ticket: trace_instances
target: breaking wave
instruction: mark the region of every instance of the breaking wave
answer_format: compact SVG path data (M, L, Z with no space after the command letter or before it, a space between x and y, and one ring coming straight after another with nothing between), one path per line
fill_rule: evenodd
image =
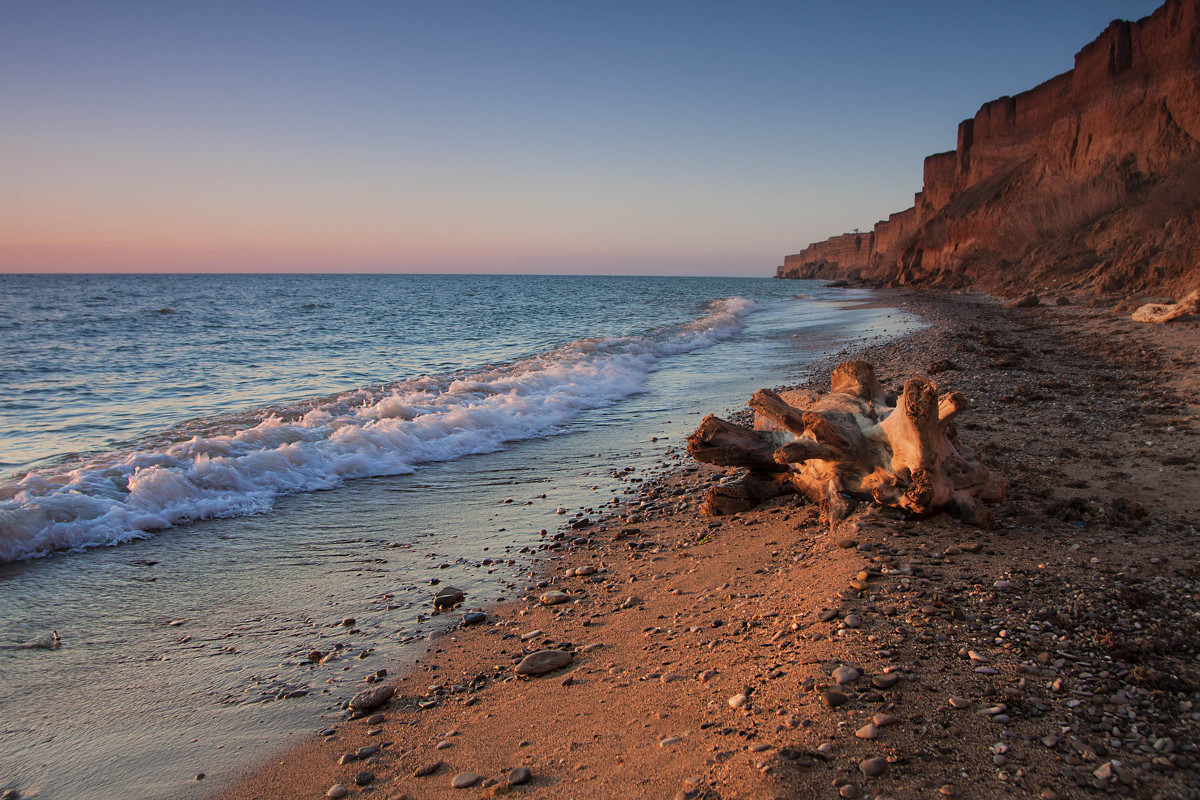
M713 302L703 316L685 325L637 336L583 340L503 366L440 376L423 376L378 389L361 389L289 407L263 409L237 417L197 421L180 430L197 431L189 439L90 458L65 466L36 469L0 486L0 562L39 557L55 551L116 544L147 536L150 532L203 519L252 515L269 511L279 496L335 488L348 479L412 473L419 464L500 450L506 442L552 435L585 410L607 406L644 389L647 377L661 358L708 347L737 334L757 303L736 297Z

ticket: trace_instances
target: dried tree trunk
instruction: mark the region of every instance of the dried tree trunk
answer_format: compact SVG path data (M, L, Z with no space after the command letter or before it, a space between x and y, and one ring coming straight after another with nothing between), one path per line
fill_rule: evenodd
M1004 485L977 461L974 451L958 442L952 420L967 407L967 399L955 391L938 397L935 386L923 376L909 379L895 407L890 406L870 364L855 360L838 365L831 375L831 392L798 409L770 390L756 391L749 404L756 413L755 431L708 416L688 439L688 451L695 459L724 466L744 467L749 471L744 483L758 487L758 493L774 497L763 486L779 486L783 480L821 507L822 520L835 527L850 511L850 497L873 501L924 516L944 511L980 526L991 526L992 513L982 505L1003 500ZM740 503L729 502L730 484L712 488L704 506L712 513L734 513L733 508L752 499L755 491L738 489Z

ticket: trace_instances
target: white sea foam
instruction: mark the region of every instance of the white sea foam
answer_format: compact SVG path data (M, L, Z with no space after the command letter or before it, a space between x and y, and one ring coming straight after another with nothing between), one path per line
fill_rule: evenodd
M118 544L172 526L202 519L250 515L269 511L280 495L333 488L352 478L411 473L421 463L495 451L508 442L553 434L585 410L606 406L644 389L647 377L660 358L704 348L737 334L756 303L737 297L714 302L704 316L686 325L641 336L581 340L512 364L469 373L415 378L378 391L361 389L266 416L245 417L244 425L209 426L210 433L163 447L110 454L67 468L34 470L0 491L0 562L41 556L59 550Z

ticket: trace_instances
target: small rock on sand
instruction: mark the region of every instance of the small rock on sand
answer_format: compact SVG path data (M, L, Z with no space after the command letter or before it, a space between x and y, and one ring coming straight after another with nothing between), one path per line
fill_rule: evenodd
M856 730L855 735L857 738L871 740L878 738L879 734L878 727L872 722Z
M570 653L560 650L541 650L533 653L525 657L515 668L515 674L533 676L540 675L568 665L572 662L573 657Z
M335 800L346 797L348 790L341 784L335 784L326 792L326 796Z
M384 685L362 690L353 696L349 702L349 709L359 711L371 711L381 706L393 697L396 691L389 685Z
M557 590L544 593L539 598L542 603L546 605L556 605L568 602L570 599L570 595Z
M532 776L531 771L525 767L519 767L514 769L508 774L507 779L508 783L512 785L520 785L529 781Z
M842 665L833 670L832 675L835 682L841 685L852 683L860 677L859 671L847 665Z
M861 772L868 777L876 777L883 774L887 770L888 764L886 758L882 757L875 757L860 762L859 767Z
M461 772L452 779L452 787L456 789L463 789L472 787L481 780L481 776L470 772Z
M433 774L439 770L442 766L444 762L438 761L417 768L412 775L415 777L425 777Z

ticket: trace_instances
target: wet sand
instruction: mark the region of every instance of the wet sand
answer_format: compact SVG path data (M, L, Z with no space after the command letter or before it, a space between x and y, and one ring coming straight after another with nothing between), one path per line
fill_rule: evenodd
M697 510L705 489L725 473L681 456L677 469L644 486L641 497L618 517L546 540L541 572L530 576L520 600L485 609L486 622L454 628L431 641L415 667L401 675L375 676L380 664L362 665L363 688L393 685L397 696L369 714L355 714L220 792L222 799L340 796L375 798L454 798L504 795L546 798L1021 797L1200 797L1200 566L1200 422L1200 323L1142 326L1102 309L1071 306L1004 310L988 299L896 292L886 302L922 315L932 326L896 341L839 354L807 388L828 389L828 368L851 356L873 362L885 386L899 388L912 373L931 371L940 391L962 390L973 406L960 417L959 435L1010 482L993 531L983 531L943 516L919 521L863 503L834 532L818 524L816 509L792 496L732 517L708 518ZM552 649L570 653L571 664L536 677L517 677L513 668L528 652ZM565 603L541 602L548 591L566 593Z

